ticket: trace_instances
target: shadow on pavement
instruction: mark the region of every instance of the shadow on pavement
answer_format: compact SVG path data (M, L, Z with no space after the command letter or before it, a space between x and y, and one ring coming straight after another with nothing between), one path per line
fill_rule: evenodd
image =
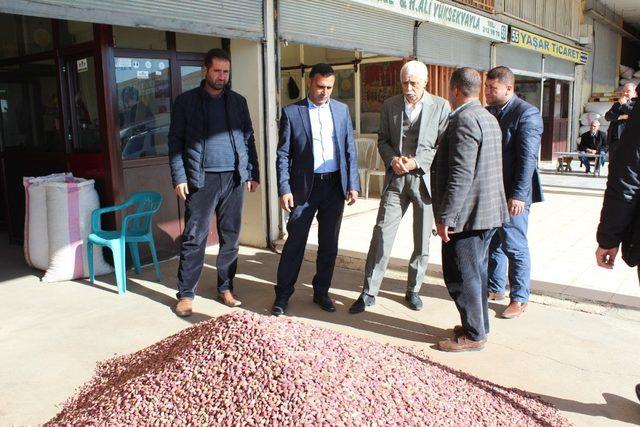
M611 393L603 393L602 395L606 403L586 403L557 397L542 395L538 395L544 400L552 404L562 411L582 414L587 416L602 417L615 421L625 422L631 424L640 425L640 403Z

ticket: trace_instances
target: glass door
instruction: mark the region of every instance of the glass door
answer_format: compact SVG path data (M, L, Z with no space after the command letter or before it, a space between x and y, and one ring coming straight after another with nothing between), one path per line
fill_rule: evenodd
M179 61L178 65L180 70L180 85L179 92L182 93L191 89L193 89L199 86L203 78L202 67L202 61Z
M77 54L64 59L67 84L67 103L69 114L66 120L66 137L71 153L95 153L102 152L100 128L100 120L96 82L95 58L91 54Z
M168 134L170 121L171 101L171 83L170 62L169 58L127 57L115 57L116 81L116 88L118 96L118 106L122 160L127 161L137 159L166 156L168 152Z
M541 159L547 161L557 158L556 152L566 151L568 146L569 124L569 106L570 84L564 81L553 79L547 79L544 84L542 113L543 117L544 129L542 138Z

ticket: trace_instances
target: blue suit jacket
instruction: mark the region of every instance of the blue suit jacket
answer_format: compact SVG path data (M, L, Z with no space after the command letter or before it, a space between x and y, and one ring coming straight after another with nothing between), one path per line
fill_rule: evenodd
M543 193L537 165L537 161L543 130L543 123L538 109L515 95L505 108L499 122L502 133L503 175L506 199L512 198L523 201L527 204L543 201ZM495 113L496 107L488 107L489 112Z
M280 133L276 164L279 196L292 192L295 205L304 204L308 199L313 187L314 169L313 142L307 98L284 107L280 121ZM346 197L347 191L360 191L357 157L351 119L347 105L331 98L329 104L334 124L334 129L338 146L336 151L340 168L342 190Z

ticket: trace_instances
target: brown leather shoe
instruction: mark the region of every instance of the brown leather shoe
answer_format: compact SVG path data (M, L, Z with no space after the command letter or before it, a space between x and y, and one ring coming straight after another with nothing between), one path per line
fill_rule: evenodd
M509 319L513 319L519 317L523 314L527 307L528 303L523 303L512 301L510 303L501 315L502 318Z
M497 301L506 299L506 294L504 293L493 292L489 292L488 295L488 299L493 301Z
M486 339L478 341L471 340L471 339L464 335L451 338L438 342L438 349L442 351L451 352L478 351L483 350Z
M453 333L455 338L466 335L466 332L463 326L461 325L455 325L453 329Z
M191 315L192 313L193 302L192 299L188 298L180 298L175 308L175 312L177 316L182 317L187 317Z
M229 307L238 307L242 305L241 301L236 299L232 293L231 291L224 291L220 293L220 298L223 303L224 304Z

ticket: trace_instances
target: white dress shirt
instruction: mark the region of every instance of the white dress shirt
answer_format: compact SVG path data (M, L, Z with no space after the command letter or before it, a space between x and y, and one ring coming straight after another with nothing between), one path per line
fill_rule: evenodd
M422 111L423 105L424 93L423 96L419 101L412 105L404 98L404 110L409 120L410 124L413 124L417 119Z
M415 122L420 115L423 108L424 93L422 97L419 101L412 105L407 100L405 96L404 101L404 111L411 125ZM419 169L420 167L416 159L414 159L416 165L416 169ZM400 145L400 152L402 152L402 138L401 136Z
M334 172L339 169L336 153L336 138L333 119L329 105L330 99L327 103L320 105L316 105L307 98L313 144L314 166L314 173L325 173Z

